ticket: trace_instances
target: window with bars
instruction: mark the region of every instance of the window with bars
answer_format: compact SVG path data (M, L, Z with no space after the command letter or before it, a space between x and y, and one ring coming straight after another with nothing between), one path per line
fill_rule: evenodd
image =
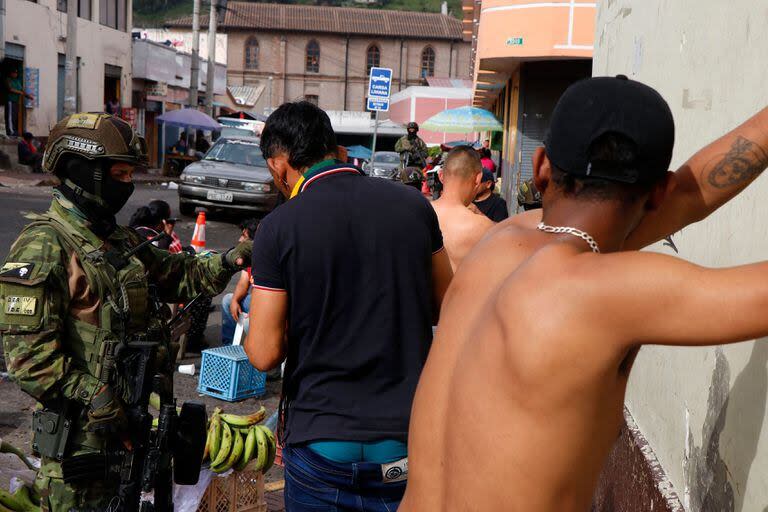
M368 47L366 54L366 75L369 75L372 67L380 67L380 48L375 44Z
M252 37L247 40L245 47L245 69L252 69L250 70L258 69L259 65L259 45L258 40L254 37Z
M430 46L426 46L422 52L421 57L421 72L420 74L422 78L430 77L434 76L435 60L435 50Z
M312 40L307 44L306 51L306 58L305 71L308 73L319 73L320 46L316 40Z
M78 4L78 17L89 20L91 20L92 13L91 12L91 0L77 0ZM67 0L57 0L57 7L58 11L66 13L67 11ZM32 0L36 3L38 1Z
M319 106L319 96L317 95L305 95L304 100L316 106Z

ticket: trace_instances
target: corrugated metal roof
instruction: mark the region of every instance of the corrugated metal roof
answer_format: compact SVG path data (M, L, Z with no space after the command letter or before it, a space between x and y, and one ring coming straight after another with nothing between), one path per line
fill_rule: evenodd
M266 86L262 85L257 86L227 86L227 90L237 106L244 106L253 107L264 90Z
M223 29L246 29L307 32L426 39L460 40L462 36L462 28L461 21L451 16L435 13L324 6L238 2L229 2L224 21L220 26ZM191 15L166 22L168 27L191 27L192 23ZM201 25L207 26L207 17L201 17Z

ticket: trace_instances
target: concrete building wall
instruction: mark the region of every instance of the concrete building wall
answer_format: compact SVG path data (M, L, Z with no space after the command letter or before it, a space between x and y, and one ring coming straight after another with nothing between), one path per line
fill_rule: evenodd
M132 41L132 62L133 78L162 83L184 89L188 92L191 81L191 55L183 53L179 50L146 39L142 40L136 40ZM226 65L217 62L215 66L214 95L226 95ZM198 91L204 95L207 80L207 60L201 58L198 82Z
M25 46L25 67L39 68L39 107L28 109L26 129L39 136L47 136L50 129L57 121L58 54L65 54L67 15L57 10L56 0L40 0L36 3L26 0L8 0L6 4L6 42ZM132 4L130 0L126 2L128 31L121 31L99 24L99 1L91 0L92 22L78 17L77 54L80 59L79 100L80 109L84 111L104 111L104 72L106 64L120 67L122 71L121 82L121 103L123 107L130 107L132 82L131 67L131 36L130 32Z
M468 88L423 86L412 86L407 89L392 96L390 106L389 119L400 125L405 125L412 121L422 124L432 116L444 110L457 108L471 105L472 97L472 90ZM427 130L422 127L418 135L429 145L440 144L464 138L464 134L439 133ZM475 140L477 134L466 134L467 140Z
M172 47L180 52L191 53L193 44L191 32L179 29L155 28L135 28L132 32L140 34L141 38L161 43L168 41L172 42ZM227 64L227 34L217 33L216 39L215 62L220 63ZM208 42L207 25L206 28L200 32L199 39L199 58L208 60ZM207 13L203 13L205 21L207 21Z
M764 340L722 347L700 348L643 347L637 360L628 389L627 405L688 511L762 512L768 504L768 441L766 403L768 399L768 342ZM764 0L715 1L614 0L598 3L594 58L594 75L625 74L657 88L674 111L677 130L673 169L683 163L691 154L767 105L768 71L764 58L768 49L768 6ZM768 218L768 178L762 177L738 198L701 223L687 228L673 237L682 257L702 265L718 267L757 261L768 256L768 240L765 236L764 219ZM654 250L669 253L670 248L657 246Z

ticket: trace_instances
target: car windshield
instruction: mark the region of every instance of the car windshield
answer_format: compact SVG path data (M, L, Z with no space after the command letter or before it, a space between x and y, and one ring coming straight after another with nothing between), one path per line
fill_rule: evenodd
M375 157L375 163L394 164L400 164L400 159L398 153L377 153Z
M238 140L223 140L217 142L205 156L205 160L210 160L221 161L245 165L266 167L266 162L257 143L248 141Z

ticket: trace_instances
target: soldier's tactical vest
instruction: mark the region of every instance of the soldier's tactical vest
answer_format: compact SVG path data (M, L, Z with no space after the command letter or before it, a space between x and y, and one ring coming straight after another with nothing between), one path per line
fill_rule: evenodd
M150 321L148 313L149 299L147 274L144 264L134 255L126 259L127 264L117 271L105 258L104 242L86 228L74 225L59 214L54 208L44 214L33 214L26 216L33 221L24 230L39 226L48 226L54 229L59 236L68 254L75 253L84 272L92 293L99 298L98 314L99 326L76 319L71 314L64 317L66 333L62 337L63 347L72 358L73 363L106 384L114 365L110 357L119 341L128 337L140 336L148 330ZM115 246L110 249L127 253L127 238L119 241L122 246Z

